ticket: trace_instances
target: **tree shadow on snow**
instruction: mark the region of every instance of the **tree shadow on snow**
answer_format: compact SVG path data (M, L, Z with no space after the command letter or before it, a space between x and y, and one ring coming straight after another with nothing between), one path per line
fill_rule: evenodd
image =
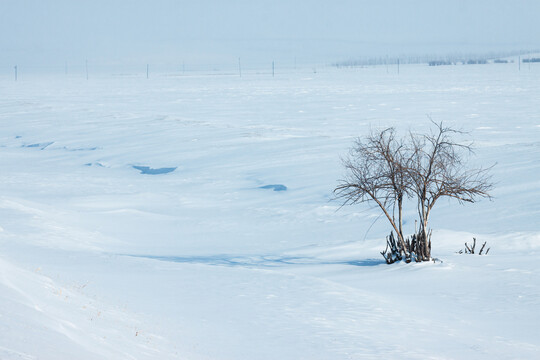
M211 265L216 266L243 267L262 267L266 268L271 267L277 267L289 265L301 266L304 265L341 265L358 266L362 267L367 266L376 266L386 264L385 260L373 259L349 260L327 260L309 257L281 256L238 256L222 255L200 256L185 257L179 256L164 256L142 255L125 255L128 256L151 259L162 261L182 263Z

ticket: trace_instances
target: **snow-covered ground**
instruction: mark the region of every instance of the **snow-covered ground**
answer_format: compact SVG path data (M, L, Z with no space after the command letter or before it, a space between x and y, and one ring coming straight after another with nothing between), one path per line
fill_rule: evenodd
M0 359L373 359L539 359L540 355L540 65L518 68L515 64L433 67L422 65L401 66L400 73L384 67L339 70L331 68L275 74L244 73L242 77L210 74L136 76L103 75L94 77L21 75L18 81L5 77L0 80ZM331 193L343 173L340 161L355 137L379 127L394 126L400 131L428 131L428 116L469 132L478 149L472 163L494 167L494 200L466 206L443 200L433 212L433 255L441 260L435 263L385 265L380 255L389 227L377 210L361 206L340 208ZM492 247L488 256L456 255L473 236ZM406 225L412 233L416 211L407 209Z

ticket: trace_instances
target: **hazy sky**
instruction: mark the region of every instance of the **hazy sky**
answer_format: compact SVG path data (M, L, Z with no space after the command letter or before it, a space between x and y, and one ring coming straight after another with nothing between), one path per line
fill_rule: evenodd
M73 62L88 59L97 62L174 62L179 60L209 62L235 61L238 57L255 62L272 58L281 59L297 58L301 61L332 61L377 55L420 54L460 50L465 52L496 49L540 49L540 0L534 0L332 0L193 0L189 1L177 0L122 1L108 0L0 0L0 65Z

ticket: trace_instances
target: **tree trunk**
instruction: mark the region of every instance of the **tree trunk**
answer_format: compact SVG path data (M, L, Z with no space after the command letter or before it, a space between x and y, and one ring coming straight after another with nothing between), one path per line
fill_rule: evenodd
M399 231L402 238L404 238L403 231L402 211L402 198L399 198L398 201L398 205L399 227Z

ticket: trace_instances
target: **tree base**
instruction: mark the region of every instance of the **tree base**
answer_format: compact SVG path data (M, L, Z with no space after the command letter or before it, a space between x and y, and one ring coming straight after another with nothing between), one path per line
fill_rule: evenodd
M384 258L387 264L390 264L404 260L407 264L413 261L418 262L428 261L432 260L431 255L431 230L425 237L424 232L421 231L417 234L415 234L403 241L396 240L392 231L386 239L387 245L385 251L381 252L381 254Z

